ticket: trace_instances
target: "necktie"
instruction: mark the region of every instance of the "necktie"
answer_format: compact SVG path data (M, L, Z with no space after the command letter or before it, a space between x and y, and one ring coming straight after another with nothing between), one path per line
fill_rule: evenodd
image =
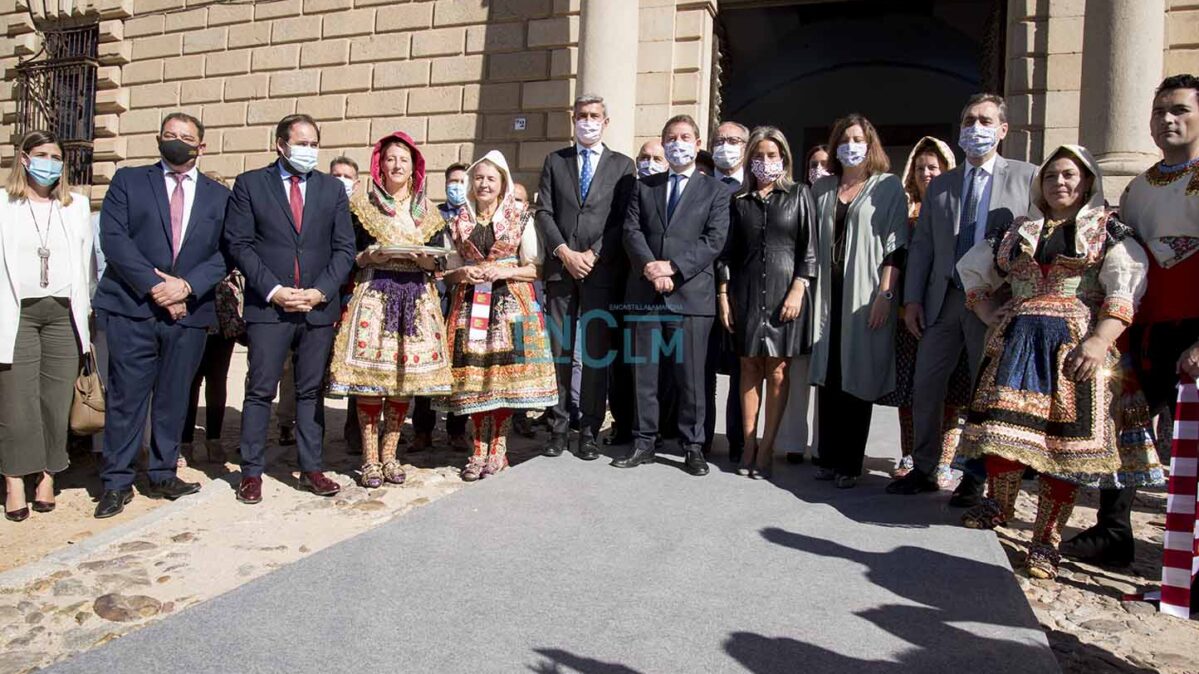
M974 245L977 222L977 214L981 191L978 182L983 173L981 168L975 167L970 170L969 178L967 182L967 192L964 198L959 220L959 229L955 249L955 260L954 281L957 288L962 288L962 283L956 268L956 262L961 260L964 256Z
M730 185L734 184L737 180L731 176L725 176L721 179L724 184Z
M583 159L580 178L580 193L581 201L585 201L593 178L593 168L591 164L591 157L592 151L584 148L581 152Z
M672 174L670 177L671 182L669 195L667 205L667 221L668 223L671 219L680 197L680 192L681 180L685 177L681 174Z
M170 172L167 174L175 180L175 185L170 198L170 204L172 260L177 259L181 243L185 201L185 195L182 182L186 175L175 172Z
M294 226L297 234L301 233L302 226L303 204L303 196L300 189L300 177L294 175L289 177L290 183L290 195L289 193L290 206L293 217ZM301 283L300 267L297 254L294 264L294 275L295 287L299 288Z

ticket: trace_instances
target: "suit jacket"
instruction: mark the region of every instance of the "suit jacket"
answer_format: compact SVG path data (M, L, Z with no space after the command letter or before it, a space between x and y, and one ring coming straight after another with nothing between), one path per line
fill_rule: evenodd
M226 241L231 256L245 277L245 321L250 322L274 322L295 320L300 315L311 325L331 325L339 319L341 308L340 286L348 277L355 260L355 235L343 185L332 176L313 170L307 178L300 234L295 231L288 193L277 162L263 168L245 172L237 177L226 213ZM295 287L294 267L298 260L300 271L300 288L316 288L329 300L305 314L288 313L265 299L276 286Z
M563 243L575 251L592 250L598 257L596 265L583 282L584 286L607 288L618 287L627 271L627 257L622 254L622 227L629 197L636 179L634 163L630 158L606 147L601 155L585 202L580 200L580 190L577 147L571 146L548 155L544 163L540 181L536 226L545 248L542 277L549 282L572 279L562 262L552 253Z
M214 302L216 285L229 271L228 259L222 250L222 237L226 207L230 192L226 187L198 172L195 193L187 227L176 259L172 261L170 205L161 162L146 166L121 168L114 175L101 207L100 222L100 243L107 264L92 301L95 309L132 318L169 320L169 313L150 298L151 289L162 281L154 269L185 279L194 292L187 300L188 315L179 320L180 324L195 327L208 327L216 324Z
M696 170L692 175L679 200L669 224L666 216L668 172L647 177L636 183L628 205L624 225L624 243L630 262L625 299L628 304L647 306L662 303L671 312L685 315L712 316L716 313L713 298L715 293L714 264L722 250L728 234L730 195L727 185ZM660 296L642 273L648 262L668 260L676 270L673 277L674 291Z
M953 279L964 175L970 164L964 163L935 178L928 187L909 247L904 286L904 303L922 303L926 322L931 324L939 314L949 287ZM988 237L1005 230L1014 219L1028 213L1030 188L1037 167L1029 163L997 156L992 177L991 195L985 231Z

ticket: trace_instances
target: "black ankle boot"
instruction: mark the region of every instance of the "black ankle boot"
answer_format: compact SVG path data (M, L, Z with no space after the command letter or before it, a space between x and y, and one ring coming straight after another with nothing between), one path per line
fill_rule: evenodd
M1061 544L1060 551L1064 556L1081 561L1116 566L1129 566L1134 559L1135 545L1131 522L1131 512L1136 488L1104 489L1100 491L1100 505L1097 514L1097 523L1073 538Z

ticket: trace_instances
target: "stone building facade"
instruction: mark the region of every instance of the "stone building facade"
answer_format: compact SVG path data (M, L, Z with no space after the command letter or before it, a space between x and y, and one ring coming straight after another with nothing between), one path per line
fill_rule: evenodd
M441 169L455 161L469 162L493 147L506 153L518 179L533 188L545 154L570 142L569 106L576 92L592 91L607 98L613 120L607 140L614 148L630 153L671 114L690 113L708 130L721 110L721 11L754 11L756 7L841 5L854 12L855 2L749 0L47 0L0 0L0 65L6 72L0 91L0 178L13 160L22 92L17 64L46 58L44 32L91 25L96 32L92 143L91 197L98 202L117 167L152 162L157 155L154 137L162 116L173 109L196 114L208 128L202 169L230 177L273 160L273 124L293 111L312 114L321 124L323 161L343 153L365 164L372 140L398 128L420 141L429 164L431 195L442 195ZM1147 134L1148 96L1163 72L1199 71L1199 0L974 0L1000 3L1005 91L1011 102L1012 134L1004 149L1007 156L1039 160L1046 147L1082 138L1118 173L1149 164L1156 154Z

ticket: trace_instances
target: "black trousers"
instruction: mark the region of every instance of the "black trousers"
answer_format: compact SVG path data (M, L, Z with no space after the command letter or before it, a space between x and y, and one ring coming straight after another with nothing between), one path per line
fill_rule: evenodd
M827 338L830 344L824 385L818 387L819 455L822 467L830 468L838 475L856 477L861 475L871 422L873 402L860 399L842 390L842 356L841 349L843 273L835 268L831 280L831 297Z
M636 400L634 370L629 359L634 350L632 326L626 319L624 312L612 312L618 324L619 335L611 347L616 353L616 357L608 370L608 406L613 418L614 433L619 437L631 437L634 431Z
M704 428L706 411L705 366L708 339L715 319L711 316L690 316L663 312L630 315L634 336L634 352L630 361L634 368L637 396L635 430L635 441L638 448L652 450L658 433L661 395L661 374L668 370L673 376L674 391L678 401L678 433L685 450L701 450L706 438Z
M723 368L729 375L729 392L725 401L726 435L728 446L731 452L737 452L742 450L744 443L742 411L742 402L740 396L740 359L736 353L731 350L727 332L719 325L715 325L711 331L708 347L705 378L707 409L705 421L705 431L706 437L705 450L710 449L715 435L715 427L718 407L717 394L717 375Z
M412 419L415 433L430 434L435 429L437 421L437 413L432 407L432 399L427 397L420 396L414 397L412 409ZM466 424L468 417L447 413L446 418L446 433L451 436L457 436L466 434Z
M229 366L236 341L217 333L208 335L199 369L192 383L188 411L183 430L182 441L186 443L193 442L201 384L205 383L205 402L206 406L205 435L207 439L220 439L223 425L227 396L227 385Z
M547 325L557 378L558 390L558 403L548 409L551 434L564 435L569 431L572 365L576 334L582 338L582 370L579 396L580 436L586 439L596 439L605 417L608 398L609 370L619 354L612 347L620 337L620 324L610 310L612 305L611 289L588 287L572 279L545 283L545 301L549 321Z

